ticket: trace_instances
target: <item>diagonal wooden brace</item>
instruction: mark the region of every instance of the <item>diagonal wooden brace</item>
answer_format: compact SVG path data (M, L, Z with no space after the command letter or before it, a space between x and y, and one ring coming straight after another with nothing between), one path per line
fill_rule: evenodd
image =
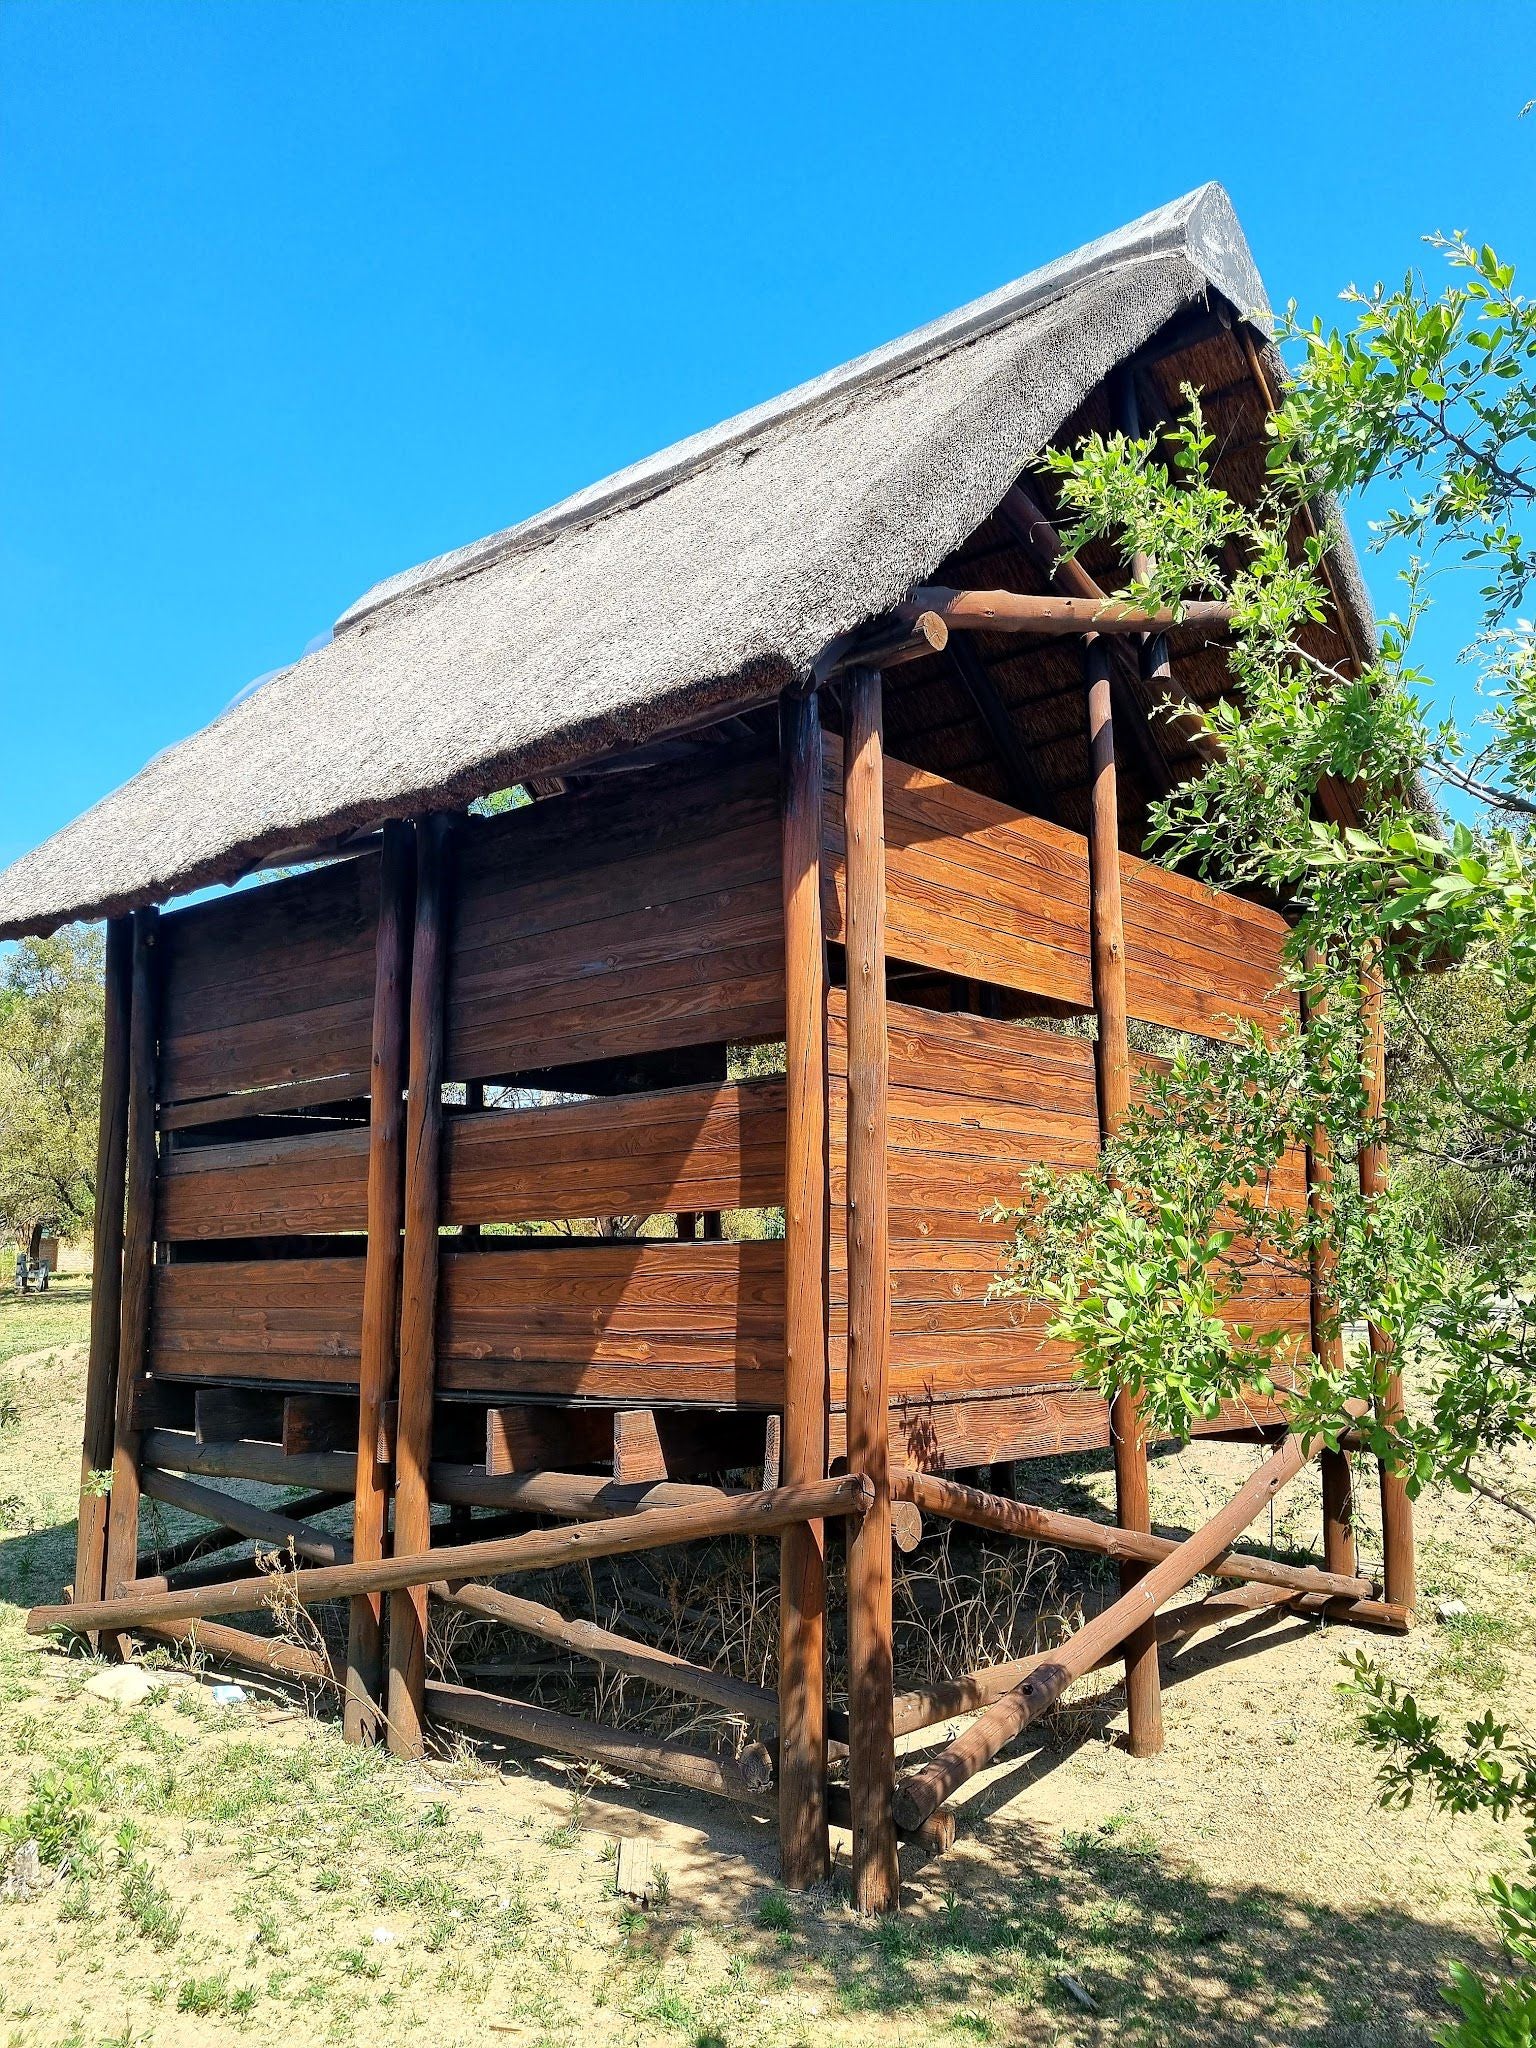
M1028 1727L1104 1656L1154 1617L1159 1608L1224 1554L1271 1500L1323 1447L1320 1440L1310 1446L1291 1436L1210 1521L1150 1569L1145 1576L1062 1645L1034 1659L1024 1681L980 1716L962 1735L898 1788L895 1809L899 1827L917 1827L1016 1736Z

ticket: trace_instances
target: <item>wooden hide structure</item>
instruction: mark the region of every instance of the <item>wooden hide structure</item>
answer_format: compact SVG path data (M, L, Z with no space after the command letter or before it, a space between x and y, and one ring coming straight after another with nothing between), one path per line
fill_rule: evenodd
M1414 1594L1407 1500L1388 1484L1385 1593L1355 1571L1344 1459L1326 1455L1329 1543L1321 1566L1287 1566L1234 1547L1266 1501L1309 1460L1277 1401L1243 1403L1211 1426L1271 1444L1269 1463L1205 1529L1182 1541L1155 1535L1140 1417L1083 1389L1038 1309L988 1298L1007 1228L987 1215L1030 1168L1088 1165L1154 1067L1139 1026L1204 1038L1288 1019L1282 911L1167 871L1141 856L1147 805L1203 762L1197 718L1228 684L1219 605L1167 621L1105 602L1127 568L1105 555L1067 563L1032 468L895 609L875 613L766 698L630 748L570 756L496 816L442 803L323 844L299 873L175 908L140 902L110 923L95 1304L83 1468L113 1472L109 1502L86 1484L72 1606L37 1610L32 1625L167 1638L341 1686L349 1735L417 1754L446 1721L778 1809L787 1883L826 1876L830 1819L852 1825L855 1897L871 1911L896 1903L898 1832L943 1841L951 1794L1083 1670L1123 1660L1134 1750L1161 1745L1158 1640L1272 1603L1370 1626L1404 1626ZM892 1656L892 1540L917 1512L1117 1558L1121 1596L1060 1651L922 1693L902 1692ZM490 1584L565 1560L754 1532L780 1543L781 1646L776 1690L694 1666ZM773 1787L732 1762L431 1678L430 1617L441 1603L736 1712L777 1738ZM1062 418L1055 437L1165 416L1191 381L1224 439L1218 480L1251 495L1263 467L1264 365L1234 308L1215 303L1154 333ZM245 1537L289 1553L284 1595L348 1603L345 1667L216 1619L260 1610L271 1581L244 1568L141 1556L140 1495L204 1516L227 1546ZM1060 1452L1113 1447L1120 1510L1114 1527L1051 1514L957 1477ZM1310 1348L1315 1275L1258 1266L1234 1313ZM848 1708L827 1705L826 1529L847 1525ZM897 1738L969 1710L986 1710L950 1748L898 1785ZM1300 1210L1322 1178L1300 1154L1275 1174L1268 1199ZM258 1508L219 1485L233 1478L305 1491ZM1170 1611L1169 1598L1212 1570L1236 1588ZM1317 636L1329 659L1351 658L1345 607ZM315 1513L350 1502L350 1536L317 1533ZM827 1784L831 1743L847 1746L848 1787Z

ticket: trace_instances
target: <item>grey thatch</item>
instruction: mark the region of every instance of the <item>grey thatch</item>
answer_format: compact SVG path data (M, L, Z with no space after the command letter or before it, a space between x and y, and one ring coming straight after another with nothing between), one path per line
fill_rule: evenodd
M975 529L1087 393L1176 314L1217 292L1242 314L1263 319L1263 290L1226 193L1210 185L952 315L593 487L534 519L374 587L341 618L333 641L276 676L0 875L0 937L130 908L236 875L279 849L451 803L755 703L808 672L826 644L901 599ZM1369 631L1364 594L1346 541L1340 551L1347 603Z

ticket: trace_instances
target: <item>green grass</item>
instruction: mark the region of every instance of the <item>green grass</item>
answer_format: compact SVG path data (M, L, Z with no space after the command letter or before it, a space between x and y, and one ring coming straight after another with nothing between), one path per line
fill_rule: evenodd
M1501 1653L1521 1641L1522 1631L1509 1616L1471 1610L1436 1626L1437 1650L1429 1674L1433 1682L1459 1685L1486 1697L1497 1694L1506 1686L1510 1673L1508 1661Z
M19 1356L62 1346L84 1344L89 1338L90 1276L73 1274L53 1277L47 1294L18 1295L11 1285L0 1292L0 1367Z

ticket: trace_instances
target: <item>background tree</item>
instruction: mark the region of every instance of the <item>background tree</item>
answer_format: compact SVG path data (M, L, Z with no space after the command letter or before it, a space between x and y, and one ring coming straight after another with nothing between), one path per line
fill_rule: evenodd
M12 1236L25 1245L41 1230L73 1239L89 1221L93 1207L102 1046L103 937L98 927L71 927L49 939L24 939L0 961L0 1239Z
M1184 1046L1092 1172L1028 1185L1001 1289L1044 1299L1101 1391L1136 1390L1154 1427L1177 1436L1287 1365L1297 1426L1336 1445L1349 1399L1381 1400L1383 1363L1349 1342L1335 1371L1241 1324L1231 1309L1253 1264L1323 1257L1326 1339L1369 1321L1385 1334L1410 1392L1404 1413L1375 1409L1369 1444L1410 1483L1468 1486L1478 1457L1536 1436L1531 1284L1536 1228L1536 931L1531 829L1536 816L1536 637L1522 613L1536 577L1536 316L1491 248L1433 237L1451 275L1437 294L1411 274L1396 291L1346 292L1354 324L1343 331L1285 321L1295 380L1275 421L1267 486L1257 505L1238 505L1214 484L1197 392L1180 427L1159 441L1097 436L1048 460L1079 545L1095 536L1156 564L1124 594L1148 605L1219 595L1233 604L1233 696L1208 714L1219 758L1154 814L1160 853L1227 887L1258 886L1288 904L1295 918L1286 971L1304 1001L1302 1023L1275 1038L1241 1028L1225 1046ZM1536 1758L1489 1718L1455 1740L1361 1659L1353 1672L1371 1736L1385 1751L1383 1795L1401 1800L1424 1788L1447 1810L1520 1815L1536 1852ZM1376 542L1405 558L1403 601L1365 670L1322 662L1302 644L1303 628L1329 615L1322 545L1299 519L1320 488L1371 495ZM1536 2039L1536 1861L1530 1886L1495 1886L1495 1905L1515 1974L1492 1990L1464 1972L1449 1991L1461 2017L1443 2038L1463 2045ZM1470 732L1459 729L1413 651L1432 592L1466 608L1463 656L1485 707ZM1297 1219L1264 1199L1283 1152L1319 1130L1334 1154L1333 1200L1323 1212ZM1387 992L1397 1089L1379 1114L1365 1085L1362 1001L1377 976ZM1398 1166L1390 1189L1364 1200L1349 1166L1381 1140ZM1318 796L1328 782L1352 791L1361 816L1349 829L1328 822Z

